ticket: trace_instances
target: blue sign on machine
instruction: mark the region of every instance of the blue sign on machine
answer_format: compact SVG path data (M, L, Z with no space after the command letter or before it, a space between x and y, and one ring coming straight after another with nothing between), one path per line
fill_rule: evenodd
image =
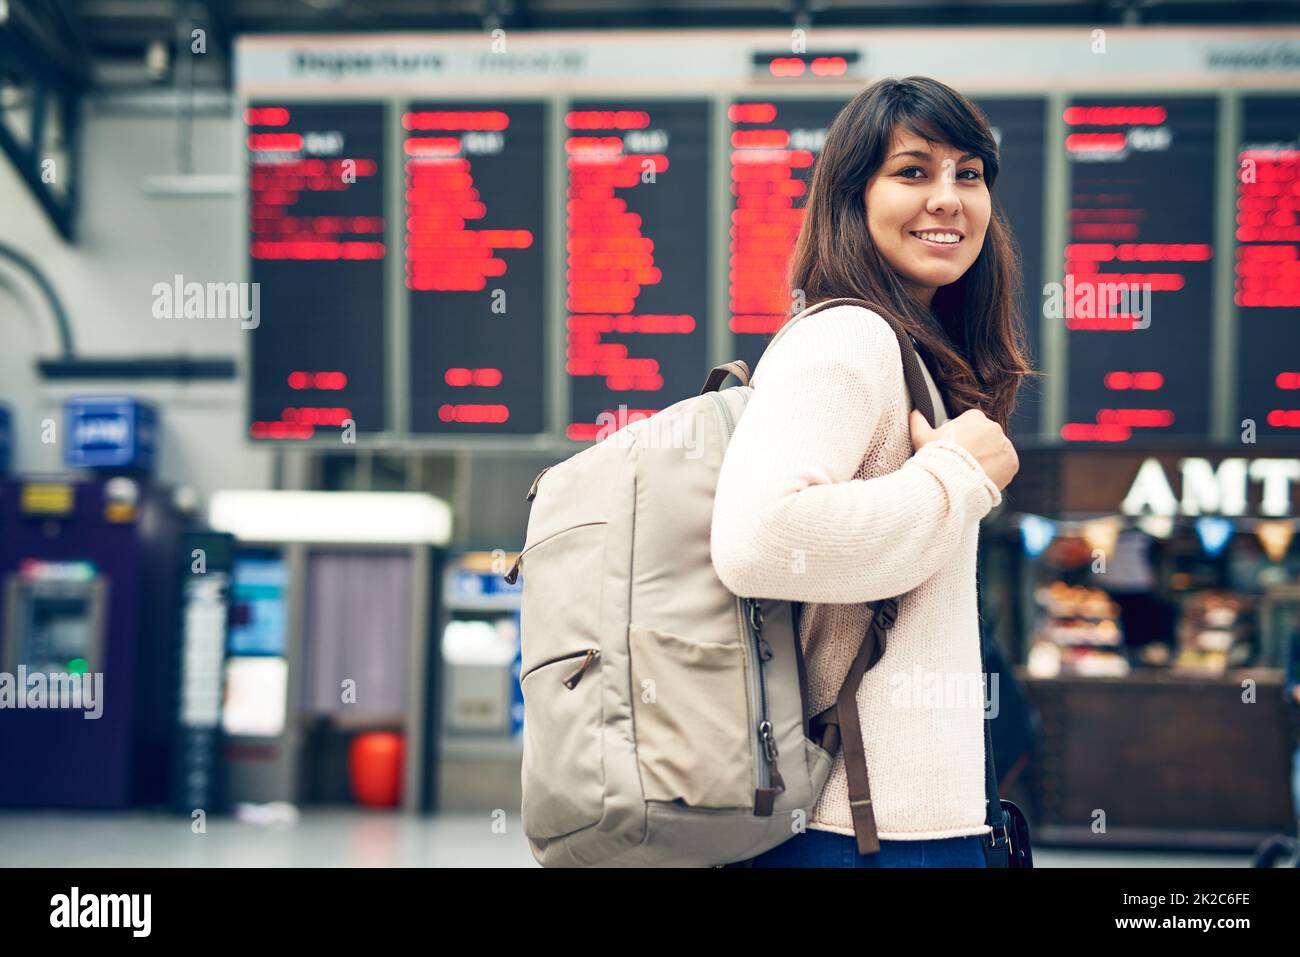
M517 640L515 656L511 669L512 679L512 690L510 716L511 737L520 738L522 734L524 718L524 703L521 684L522 660L522 642ZM520 636L522 624L521 611L516 611L515 616L516 634Z
M11 414L7 406L0 405L0 475L8 472L12 459L12 424Z
M157 437L157 412L154 404L135 398L122 396L69 398L65 403L65 424L67 435L65 446L65 463L72 468L106 468L151 471L154 463Z

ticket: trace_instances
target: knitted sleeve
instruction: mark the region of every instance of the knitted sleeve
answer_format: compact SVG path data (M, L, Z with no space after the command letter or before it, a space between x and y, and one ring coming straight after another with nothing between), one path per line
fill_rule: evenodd
M927 579L953 557L970 522L977 522L1002 500L1000 492L971 454L951 440L931 441L894 472L869 479L854 478L868 450L881 445L880 429L907 429L908 409L899 346L893 331L878 314L857 306L838 306L801 319L768 352L755 376L753 395L734 432L719 475L711 529L713 566L726 588L742 596L826 603L859 603L905 594Z

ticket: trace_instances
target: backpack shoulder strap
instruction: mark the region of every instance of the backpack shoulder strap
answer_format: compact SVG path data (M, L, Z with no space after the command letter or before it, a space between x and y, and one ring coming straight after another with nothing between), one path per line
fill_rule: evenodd
M786 322L767 345L764 355L795 322L828 308L841 305L856 305L873 311L890 326L898 340L905 382L912 406L920 411L932 429L936 423L934 409L914 344L910 336L897 321L865 300L856 298L837 298L822 301L804 310Z
M813 717L810 722L811 736L832 756L838 747L843 747L851 815L859 855L877 853L880 849L870 789L864 742L856 698L856 693L865 672L877 663L885 649L885 632L893 626L898 604L897 597L869 603L872 613L865 636L837 696L835 703Z

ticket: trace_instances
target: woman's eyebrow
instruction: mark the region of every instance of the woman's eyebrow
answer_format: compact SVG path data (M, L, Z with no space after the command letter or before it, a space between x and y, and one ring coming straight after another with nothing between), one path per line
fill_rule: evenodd
M926 151L914 150L901 151L890 156L885 162L889 162L898 157L911 156L927 160L932 159L932 154ZM959 164L978 158L977 154L967 153L958 160Z

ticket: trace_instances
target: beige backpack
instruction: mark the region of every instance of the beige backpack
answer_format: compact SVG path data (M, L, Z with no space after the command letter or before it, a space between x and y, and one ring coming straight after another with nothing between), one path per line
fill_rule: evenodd
M539 474L526 496L532 504L525 546L506 580L523 573L521 683L524 702L522 785L523 828L535 858L544 866L717 866L753 857L790 839L806 820L828 776L833 753L843 739L859 852L878 851L855 695L863 673L878 659L897 610L897 598L874 603L871 626L835 705L810 719L796 603L731 594L717 577L710 557L710 535L714 490L729 440L752 392L746 363L735 361L712 369L701 392L630 425ZM930 398L910 338L891 321L898 336L912 403L935 423ZM837 304L865 302L841 299L818 303L794 319ZM729 372L743 385L718 390Z

